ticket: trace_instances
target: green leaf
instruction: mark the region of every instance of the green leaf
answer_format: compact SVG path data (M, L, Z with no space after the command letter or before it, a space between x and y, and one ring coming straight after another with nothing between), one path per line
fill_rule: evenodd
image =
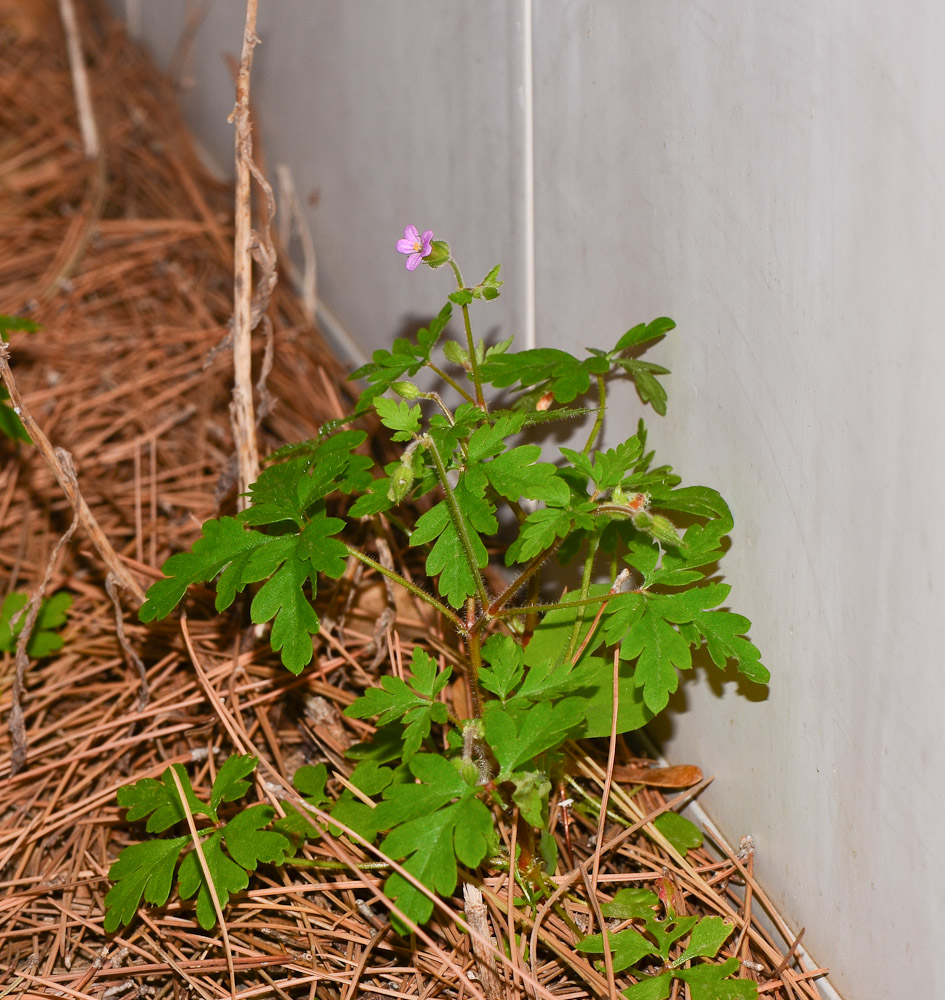
M490 665L480 668L479 679L482 686L502 700L506 699L524 675L524 649L509 636L495 633L482 646L482 657Z
M628 553L624 560L644 577L643 586L647 589L659 585L673 587L686 586L703 578L705 574L702 568L713 564L724 556L721 540L731 528L731 521L721 518L702 524L693 524L686 530L681 546L675 549L661 551L649 536L638 535L628 541Z
M675 322L667 317L660 317L647 324L638 324L626 332L617 342L612 354L635 347L639 345L662 337L676 326Z
M655 714L665 708L670 694L676 690L678 685L677 669L687 669L691 667L690 645L664 616L670 606L660 600L661 595L649 595L643 614L631 627L620 645L620 657L627 660L636 659L635 681L643 690L643 697L646 707Z
M693 616L693 622L705 638L708 651L715 665L723 670L729 659L735 660L738 671L755 683L766 684L770 681L770 673L760 662L760 651L744 635L752 625L746 617L727 611L700 611Z
M523 445L511 449L489 461L473 467L468 472L471 481L473 476L483 476L500 495L509 500L516 501L523 497L544 502L559 507L566 505L570 498L570 491L566 483L557 476L557 468L551 464L537 461L542 451L538 445Z
M656 377L654 373L668 373L667 369L633 359L619 359L615 363L632 377L642 402L651 404L654 410L663 417L666 413L667 395L666 391Z
M377 718L377 726L384 726L389 722L402 716L411 708L426 705L428 701L414 693L405 682L394 676L386 675L381 677L381 688L373 687L365 689L365 693L344 710L344 715L350 718Z
M180 853L191 840L189 834L169 840L153 840L131 845L123 849L108 871L109 879L114 883L105 896L105 917L104 924L107 934L115 931L120 924L127 925L136 914L142 898L148 903L161 906L167 901L172 887L174 873Z
M409 762L430 733L432 722L443 724L448 718L448 710L444 704L432 700L446 684L451 673L451 666L438 675L436 662L419 648L415 646L413 655L414 683L412 687L397 677L388 675L381 678L381 688L372 687L365 690L365 694L345 709L344 715L354 718L377 718L377 727L383 727L396 720L403 719L405 724L403 735L402 758L405 763Z
M692 931L689 943L684 951L672 964L672 968L677 968L697 957L714 958L724 943L733 932L734 926L716 915L700 919Z
M18 414L10 407L1 404L10 398L6 387L0 384L0 433L13 440L18 440L30 444L31 440L22 423ZM6 315L0 315L0 337L5 343L9 338L9 333L14 331L27 332L36 332L41 328L37 324L24 318ZM30 653L31 656L45 654L36 654Z
M588 675L582 693L585 697L585 725L580 734L581 738L609 737L612 729L613 703L613 667L612 656L595 656L588 661L588 665L596 665L596 670ZM643 689L638 686L632 669L626 662L620 661L618 676L618 706L616 731L618 735L640 729L653 720L655 714L645 703Z
M301 529L305 506L300 493L310 461L308 456L270 466L261 472L258 479L249 487L250 507L240 515L240 521L250 525L261 525L276 524L283 521L292 521Z
M213 783L209 805L211 819L217 820L217 809L221 803L234 801L242 797L251 786L251 782L244 779L253 773L258 763L258 757L248 755L230 755L220 768Z
M564 596L562 606L546 613L542 618L524 652L524 662L529 669L513 701L521 703L558 698L578 692L585 696L599 674L603 661L593 655L600 643L600 636L593 637L576 663L572 665L566 654L578 614L583 611L584 615L577 638L578 643L583 641L594 618L594 608L577 608L571 603L581 596L579 592ZM592 585L588 597L605 596L610 591L606 585Z
M654 825L659 831L679 853L685 856L689 849L699 848L703 842L703 835L699 828L689 820L674 812L665 812L654 820Z
M588 456L569 448L561 448L561 452L571 463L576 470L593 481L598 491L610 490L622 483L630 472L638 466L643 455L643 447L639 437L635 435L615 447L603 452L597 451Z
M669 953L674 943L689 934L697 922L699 918L695 916L683 917L674 917L661 921L652 916L646 920L646 929L656 943L656 949L664 962L668 961Z
M672 980L673 976L671 972L665 972L653 977L645 977L624 991L623 995L630 1000L667 1000L670 996L672 988Z
M658 895L647 889L634 887L619 890L610 903L602 903L601 909L604 916L624 920L636 918L646 920L653 919L655 910L659 903Z
M237 557L267 544L273 539L254 531L247 531L239 519L231 516L205 522L202 529L202 536L194 543L190 552L181 552L170 557L161 568L166 578L157 581L150 587L139 613L141 621L148 622L167 617L182 598L188 586L193 583L204 583L212 579ZM221 605L218 599L217 611L223 610L228 604ZM231 602L235 591L227 593Z
M732 514L726 502L716 490L702 486L695 486L676 489L654 489L651 494L651 505L657 508L688 513L707 518L721 518L728 522L730 531Z
M745 979L727 979L740 968L738 959L734 957L719 965L701 963L692 968L675 970L673 974L688 984L692 1000L756 1000L758 993L757 982Z
M527 562L553 545L558 538L565 538L574 529L590 529L593 525L593 518L590 512L594 509L594 503L589 503L574 505L569 509L551 508L540 508L530 513L522 524L518 536L506 552L505 561L506 566Z
M19 416L12 407L2 404L10 398L7 390L0 384L0 433L10 439L16 441L21 441L28 444L33 443Z
M260 803L251 806L236 814L223 829L226 848L231 857L244 869L254 871L260 863L282 864L292 852L292 846L289 840L279 832L265 829L272 821L275 810L268 804Z
M381 851L397 859L408 858L403 867L431 891L445 897L452 895L457 885L457 859L469 868L476 868L485 856L494 838L492 817L485 805L476 798L464 798L435 812L404 822L389 834L381 844ZM431 918L433 901L395 871L385 883L385 893L396 902L407 917L419 924Z
M613 968L616 973L636 964L647 955L654 954L655 950L653 944L631 927L615 933L609 933L608 938L609 947L613 954ZM604 949L602 934L594 934L583 939L575 946L578 951L594 953L602 953Z
M401 759L403 736L403 727L395 723L391 723L387 726L377 730L369 741L356 744L350 747L346 752L345 756L349 759L363 761L372 761L378 765Z
M221 846L223 831L217 830L201 844L202 850L216 893L221 910L226 906L231 893L240 892L249 885L247 871L226 855ZM184 858L178 871L178 891L182 900L197 895L196 914L199 925L206 930L212 929L216 922L216 916L211 895L196 850L192 850Z
M567 698L554 705L547 701L540 701L524 714L513 713L499 702L491 701L486 704L483 717L486 739L500 766L498 781L507 780L515 770L545 752L560 745L572 731L581 725L583 715L581 698Z
M552 785L545 772L538 770L518 772L508 777L513 787L512 800L517 805L524 820L536 829L544 829L548 824L548 803Z
M467 797L476 790L468 784L448 760L436 754L417 754L409 763L409 770L419 780L415 783L403 784L391 784L386 787L384 800L376 807L375 812L379 829L389 830L417 816L430 814L458 797Z
M393 400L386 397L377 397L374 401L374 406L383 425L395 431L391 439L396 442L404 442L409 441L420 432L421 409L419 405L411 405L404 401Z
M347 566L348 551L344 543L332 537L341 531L345 526L345 522L339 518L329 517L321 513L311 519L299 536L298 553L300 558L309 561L314 570L334 579L338 579L343 576Z
M375 796L392 785L396 777L394 769L379 766L376 760L368 758L359 763L349 777L350 782L368 796Z
M38 324L25 318L10 315L0 314L0 337L5 343L9 338L9 333L17 331L24 332L38 332L41 328Z
M348 517L365 517L388 510L394 505L395 501L391 496L392 488L392 479L388 477L381 477L372 481L372 490L360 496L348 510Z
M552 392L555 400L560 403L568 403L589 390L592 375L602 374L608 370L609 364L605 358L593 357L581 361L567 352L552 348L539 348L494 356L479 368L484 382L502 388L519 384L522 388L547 384L547 389Z
M330 810L332 818L352 830L369 843L373 843L379 832L374 814L375 810L355 796L349 791L345 790ZM330 832L337 834L339 828L329 827Z
M28 656L37 659L50 655L62 648L64 638L55 631L65 623L67 612L72 603L72 597L67 592L61 591L42 600L26 650ZM0 606L0 652L15 652L17 641L25 623L25 613L21 614L15 625L10 625L11 619L29 603L29 597L26 593L15 591L7 595Z
M282 664L293 673L298 675L314 656L311 636L319 631L319 620L302 587L313 572L313 565L299 554L298 549L292 549L286 556L284 564L260 589L253 599L250 610L251 621L258 624L273 620L270 640L272 650L281 652Z
M315 807L326 811L332 800L326 789L327 775L327 767L324 763L316 765L304 765L297 769L293 778L293 785L306 802ZM313 840L320 838L323 832L322 828L315 825L315 818L307 812L297 809L292 802L282 800L281 805L286 813L285 817L274 822L273 829L284 834L296 844L304 839Z
M454 608L461 608L466 597L476 594L476 582L462 542L445 499L419 517L410 539L410 545L414 547L435 541L426 558L426 571L429 577L439 577L437 584L439 591ZM484 568L488 562L488 554L478 532L493 534L499 529L492 505L486 500L470 492L466 487L466 476L460 476L453 493L478 568Z
M195 815L199 814L210 815L208 807L195 796L188 774L178 762L165 769L160 779L147 778L141 779L133 784L120 787L116 793L119 806L128 810L126 820L132 822L148 817L146 828L151 833L162 832L179 822L184 821L186 814L171 773L172 766L180 781L190 812Z
M473 297L487 300L492 300L499 296L499 288L504 282L498 279L500 269L500 265L495 265L489 272L481 282L470 290Z

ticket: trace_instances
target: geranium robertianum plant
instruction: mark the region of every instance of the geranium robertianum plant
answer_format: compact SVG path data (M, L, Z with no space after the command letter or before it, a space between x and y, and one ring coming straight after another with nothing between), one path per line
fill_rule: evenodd
M451 662L416 644L406 679L388 675L349 706L346 715L376 721L375 738L352 749L349 788L331 803L325 765L303 768L294 781L306 799L397 861L434 894L452 895L459 870L503 863L495 818L516 806L523 828L538 832L536 852L550 872L556 865L555 839L547 829L549 799L568 739L610 736L614 714L614 673L617 669L616 732L636 730L660 712L702 646L719 669L732 662L743 676L763 685L769 677L746 635L749 620L722 608L731 588L712 577L733 519L723 498L711 488L682 485L669 466L655 466L642 419L633 435L609 448L599 447L609 387L633 382L642 401L665 413L664 368L638 357L675 327L666 317L632 327L608 350L589 348L583 358L552 347L513 352L510 339L490 347L472 337L470 305L499 296L498 266L477 285L466 285L447 244L410 226L397 245L409 269L449 265L458 287L429 326L375 355L351 376L367 383L350 420L327 424L316 439L277 450L249 492L249 507L236 516L209 520L191 549L168 558L140 613L145 623L169 615L191 584L215 581L217 612L230 608L237 594L252 587L251 620L271 624L270 642L287 669L298 674L311 661L319 620L313 604L321 576L338 579L356 559L433 608L457 639ZM216 780L208 804L196 798L182 766L121 789L118 801L155 833L195 816L218 904L243 887L258 863L281 863L324 830L287 803L281 820L268 805L256 805L226 821L217 811L244 794L255 758L231 758ZM108 928L130 920L140 902L165 903L176 871L182 896L196 895L199 922L212 927L215 913L204 870L194 857L192 836L127 847L109 873L116 883L106 898ZM423 553L429 585L414 582L382 562L345 532L350 524L384 517L409 547ZM420 924L431 916L433 900L395 870L384 887L402 915ZM367 433L347 425L373 411L400 453L380 470L366 447ZM591 425L570 448L535 442L566 423ZM580 566L580 587L562 594L554 569L573 560ZM439 379L443 393L426 390L411 380L425 368ZM458 666L466 696L454 703L445 696ZM451 340L446 330L458 306L463 336Z

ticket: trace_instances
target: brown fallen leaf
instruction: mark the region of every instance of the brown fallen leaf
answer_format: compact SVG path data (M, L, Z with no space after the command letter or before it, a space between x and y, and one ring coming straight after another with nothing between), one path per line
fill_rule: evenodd
M700 768L694 765L674 765L654 768L626 765L615 765L614 770L614 778L622 783L641 784L652 787L667 788L686 788L696 784L703 779L703 773Z

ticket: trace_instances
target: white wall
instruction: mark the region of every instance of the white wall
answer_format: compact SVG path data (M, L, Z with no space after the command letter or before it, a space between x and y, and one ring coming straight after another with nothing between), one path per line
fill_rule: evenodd
M501 260L509 284L485 322L518 334L530 326L529 279L535 282L538 343L607 345L634 322L668 313L680 326L657 354L671 368L669 417L649 425L660 454L691 481L718 487L732 504L737 523L726 567L734 608L747 614L774 678L767 699L702 673L681 691L678 715L660 730L669 754L718 775L704 803L730 837L753 833L764 882L817 960L833 967L832 981L849 1000L945 995L945 974L931 943L945 924L945 864L940 846L945 729L942 494L945 265L945 7L937 0L811 2L643 0L488 1L284 0L263 6L254 90L269 161L288 160L301 191L319 190L310 216L319 254L321 295L368 350L383 344L411 317L435 310L448 289L445 276L407 273L391 246L409 220L449 239L472 279ZM208 146L229 158L231 97L217 53L240 48L242 4L217 0L195 42L188 112ZM183 0L143 6L143 35L166 57L183 25ZM637 407L610 416L612 437L636 419ZM534 130L529 134L527 75L533 58Z

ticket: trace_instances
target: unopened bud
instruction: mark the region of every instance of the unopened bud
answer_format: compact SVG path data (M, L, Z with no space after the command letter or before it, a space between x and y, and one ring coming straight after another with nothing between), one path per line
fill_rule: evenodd
M423 258L423 262L434 268L438 267L446 263L450 260L450 249L448 245L445 241L435 240L431 244L431 250L429 254Z
M649 515L650 519L650 524L647 530L654 538L663 543L677 547L681 545L681 540L677 533L676 528L669 519L661 515Z
M414 471L409 460L405 460L400 463L390 479L387 498L395 503L401 503L410 490L414 480Z
M404 381L398 381L391 384L390 388L399 396L403 399L408 401L425 398L425 394L417 387L411 383Z

